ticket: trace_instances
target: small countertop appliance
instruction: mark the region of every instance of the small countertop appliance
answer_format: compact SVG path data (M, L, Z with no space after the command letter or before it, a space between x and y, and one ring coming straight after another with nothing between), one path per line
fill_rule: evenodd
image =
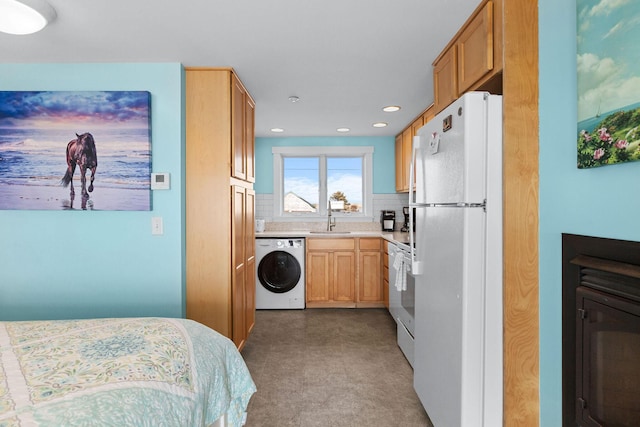
M409 207L403 207L404 221L403 226L400 231L404 232L415 231L415 222L412 224L410 224L411 220L410 221ZM413 217L415 218L415 208L413 208L414 212L412 213L414 213Z
M382 210L384 211L381 211L381 219L382 231L390 231L390 232L394 231L395 219L395 211L386 210Z

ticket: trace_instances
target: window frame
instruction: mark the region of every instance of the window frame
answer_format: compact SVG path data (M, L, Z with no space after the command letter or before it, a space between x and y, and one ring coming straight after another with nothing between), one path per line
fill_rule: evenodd
M362 212L357 213L349 212L332 212L332 216L347 220L362 221L373 221L372 205L373 193L372 187L373 177L373 146L304 146L302 147L272 147L274 179L273 221L314 221L320 219L326 219L328 213L326 203L319 203L318 212L313 214L284 212L284 162L283 157L316 157L320 158L319 182L320 200L328 199L327 188L327 157L361 157L363 161L362 168L362 181L363 185L362 192Z

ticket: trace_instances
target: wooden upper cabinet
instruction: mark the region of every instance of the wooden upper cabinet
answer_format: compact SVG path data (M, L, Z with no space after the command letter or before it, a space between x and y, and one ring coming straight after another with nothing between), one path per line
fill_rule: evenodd
M412 130L410 125L400 134L396 136L395 144L396 184L396 192L408 192L409 186L410 165L412 142Z
M435 109L434 104L432 104L423 112L422 117L423 125L426 124L435 117Z
M231 176L246 181L251 182L255 182L254 155L254 128L255 104L242 84L235 74L232 74L231 98L232 102L232 143Z
M395 172L396 192L400 192L404 191L403 173L404 167L403 160L402 141L402 133L396 136L395 141Z
M423 117L419 116L412 124L410 133L411 137L409 140L409 144L406 155L406 163L409 169L411 166L412 159L413 141L413 137L417 135L419 130L424 124ZM415 183L416 177L414 168L413 182L412 186L415 190ZM411 182L410 181L410 170L407 171L407 183ZM410 189L409 185L407 185L407 191ZM413 165L415 169L415 166L415 161Z
M502 41L502 10L503 0L483 0L455 36L447 45L433 63L434 99L434 115L439 112L467 91L482 90L497 94L502 94L502 54L503 50Z
M396 136L395 143L396 169L396 192L409 192L410 171L413 142L413 136L417 135L418 130L426 123L425 118L431 119L433 116L432 112L433 105L428 108L419 116L400 134ZM415 174L414 176L414 185L415 183Z
M460 93L463 93L486 74L490 72L493 68L494 41L493 36L493 4L490 0L482 8L479 12L464 28L458 39L457 45L458 67L458 88Z
M255 124L255 105L252 99L247 94L245 101L245 154L246 176L246 181L253 183L255 182L255 132L254 128Z
M244 139L245 133L245 91L243 86L234 74L232 78L232 86L231 88L232 94L232 167L231 176L244 180L246 179L246 164L245 160L246 156Z
M434 94L434 103L436 111L440 111L457 99L459 94L458 87L457 56L457 46L453 45L443 52L436 60L433 64Z
M403 165L402 188L402 192L409 192L410 162L411 164L412 139L413 135L411 126L403 131L402 136L402 159Z

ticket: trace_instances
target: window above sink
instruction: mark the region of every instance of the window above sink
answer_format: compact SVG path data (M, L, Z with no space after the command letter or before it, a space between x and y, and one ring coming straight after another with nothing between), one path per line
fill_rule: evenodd
M373 146L310 147L273 147L274 171L274 207L273 220L278 221L294 221L299 220L310 221L326 219L329 213L327 200L332 197L331 215L338 220L342 219L363 221L372 220L372 164Z

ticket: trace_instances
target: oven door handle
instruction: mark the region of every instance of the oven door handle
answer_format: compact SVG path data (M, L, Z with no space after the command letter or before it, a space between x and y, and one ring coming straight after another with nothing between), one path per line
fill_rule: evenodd
M416 277L413 273L413 268L412 257L410 252L405 252L403 253L404 257L404 262L406 266L405 271L406 271L406 275L411 275L409 276Z

